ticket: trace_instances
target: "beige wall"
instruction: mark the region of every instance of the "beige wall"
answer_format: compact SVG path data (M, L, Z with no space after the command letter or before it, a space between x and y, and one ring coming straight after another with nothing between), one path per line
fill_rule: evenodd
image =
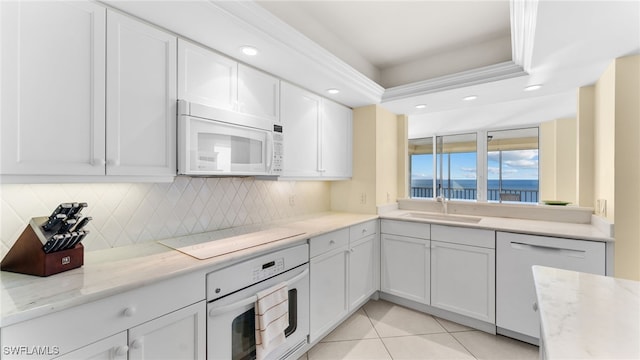
M353 109L353 171L351 180L345 181L331 182L331 209L335 211L341 211L376 214L375 200L376 158L376 127L377 105L371 105Z
M595 113L594 130L594 199L597 201L601 199L606 201L605 215L610 221L614 221L614 188L615 170L614 166L615 160L615 62L613 62L605 71L595 85L594 111Z
M576 176L576 172L577 168L576 163L577 142L576 131L576 119L573 118L559 119L540 124L540 150L539 154L540 174L540 200L560 200L570 202L574 204L577 202L575 185L577 181Z
M615 243L614 276L627 279L640 280L640 103L640 55L616 59L608 66L594 86L582 88L579 93L578 152L578 191L581 205L588 205L589 202L597 204L599 200L606 200L606 218L615 224ZM587 193L590 186L593 190L591 196ZM589 156L594 160L589 165ZM589 123L593 124L591 132L589 128Z
M615 235L616 239L615 250L615 276L637 280L640 280L640 55L620 58L615 61L615 162L614 193Z
M376 205L388 204L396 201L398 188L398 179L397 175L398 163L397 132L397 115L379 106L378 105L376 117L376 141L377 145L376 150Z
M397 194L398 198L405 198L409 197L409 166L408 143L408 116L404 115L398 115L397 126L397 158L398 164L397 169L398 189Z
M578 102L576 130L577 135L576 172L576 196L578 205L584 207L595 207L594 190L594 131L595 111L594 113L595 86L589 86L578 89Z
M353 175L351 180L334 182L331 185L331 209L336 211L377 214L377 206L396 202L399 189L399 168L406 165L399 162L402 152L406 153L407 145L399 145L401 134L398 132L406 132L406 117L396 115L377 105L372 105L354 109L353 116ZM403 146L403 150L398 150Z

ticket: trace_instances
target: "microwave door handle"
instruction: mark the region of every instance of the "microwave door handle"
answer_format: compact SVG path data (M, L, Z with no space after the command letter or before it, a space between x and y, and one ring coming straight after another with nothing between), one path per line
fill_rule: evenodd
M258 300L256 295L251 296L242 300L229 305L211 309L209 312L209 317L214 317L221 314L227 313L238 308L254 303Z
M267 149L266 153L270 155L267 156L267 173L271 173L274 154L275 151L273 143L274 141L273 133L269 132L268 134L266 144L267 142Z

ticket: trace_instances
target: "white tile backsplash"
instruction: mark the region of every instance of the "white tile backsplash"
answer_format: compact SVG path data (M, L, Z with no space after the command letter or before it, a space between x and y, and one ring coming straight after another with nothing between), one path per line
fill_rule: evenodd
M330 210L330 184L326 182L263 181L252 178L199 178L177 177L173 183L55 184L0 184L0 251L3 258L32 217L48 215L60 202L87 202L89 206L82 214L94 218L87 227L92 233L82 242L88 251L121 246L231 227L266 223L297 216Z

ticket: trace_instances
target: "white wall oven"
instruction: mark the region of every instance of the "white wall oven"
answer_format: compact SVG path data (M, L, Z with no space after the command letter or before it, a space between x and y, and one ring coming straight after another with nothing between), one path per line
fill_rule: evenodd
M178 173L182 175L221 176L276 176L282 174L283 129L281 125L267 122L242 115L180 100L179 104L178 129Z
M211 360L256 360L255 319L255 312L257 293L282 283L286 283L288 294L288 313L289 325L284 331L286 341L270 352L265 359L294 359L302 354L300 350L307 344L309 331L309 290L308 245L303 244L248 260L214 272L207 275L207 299L208 303L207 334L207 357Z

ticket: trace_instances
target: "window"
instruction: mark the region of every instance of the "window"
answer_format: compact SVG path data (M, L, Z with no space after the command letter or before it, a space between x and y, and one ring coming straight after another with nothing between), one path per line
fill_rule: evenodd
M476 170L477 158L477 137L475 133L469 134L442 136L436 137L437 176L438 176L436 196L442 196L448 199L477 200L477 174Z
M538 128L529 128L513 130L493 131L487 132L487 200L503 202L520 202L537 203L539 187L538 164Z
M434 198L442 196L448 199L535 203L539 202L539 187L538 160L539 136L537 127L532 128L492 131L481 131L471 134L439 136L409 140L410 174L410 197L415 198ZM481 153L478 153L478 142L481 146ZM483 151L486 136L486 153ZM483 180L478 184L478 176ZM478 166L482 171L478 172Z
M433 138L423 138L421 139L409 139L409 146L410 168L410 196L417 198L434 198L433 188L434 184L434 175Z

